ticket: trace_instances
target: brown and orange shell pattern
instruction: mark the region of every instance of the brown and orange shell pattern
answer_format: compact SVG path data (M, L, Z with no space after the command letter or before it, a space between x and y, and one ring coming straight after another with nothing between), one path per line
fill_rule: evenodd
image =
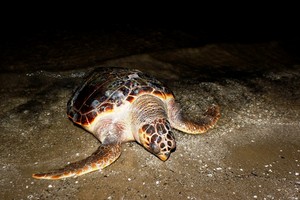
M85 81L75 92L72 99L68 102L67 109L68 117L72 119L76 123L83 126L87 126L93 123L94 119L101 114L109 112L113 112L116 107L121 107L126 102L133 103L138 96L145 94L155 95L164 101L165 100L174 97L171 91L159 81L152 77L137 70L122 68L116 68L112 67L110 68L99 68L97 69L85 79Z

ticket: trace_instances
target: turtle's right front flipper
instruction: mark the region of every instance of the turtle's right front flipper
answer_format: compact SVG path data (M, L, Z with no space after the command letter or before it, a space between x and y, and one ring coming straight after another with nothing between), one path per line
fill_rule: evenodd
M79 176L93 171L100 170L106 167L112 163L120 156L121 152L121 145L122 144L118 143L116 144L112 144L100 145L96 152L95 152L90 156L88 157L83 160L76 162L70 164L61 169L56 170L52 172L47 173L43 173L33 174L32 177L38 179L43 179L56 180L65 178L70 177Z

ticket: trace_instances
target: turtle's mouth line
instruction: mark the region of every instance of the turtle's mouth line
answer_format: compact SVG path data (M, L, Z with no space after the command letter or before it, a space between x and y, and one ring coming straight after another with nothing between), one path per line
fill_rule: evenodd
M169 158L170 154L169 153L167 154L158 154L157 157L158 157L163 161L165 161Z

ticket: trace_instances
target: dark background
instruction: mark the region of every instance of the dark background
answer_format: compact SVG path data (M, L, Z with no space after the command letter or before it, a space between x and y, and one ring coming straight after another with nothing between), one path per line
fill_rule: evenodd
M251 25L237 23L229 25L220 23L219 26L201 27L201 22L189 25L182 23L172 25L168 24L150 25L117 24L97 24L97 26L79 26L75 28L74 26L65 28L62 26L32 26L27 27L23 25L9 26L4 28L1 33L0 44L0 66L2 72L25 72L39 70L64 70L88 67L98 65L107 60L131 55L155 52L173 49L198 47L210 44L226 43L237 44L254 44L267 43L275 41L289 54L288 60L292 63L297 63L300 57L299 44L300 44L299 33L295 24L287 25L283 23L277 25L273 25L262 23Z

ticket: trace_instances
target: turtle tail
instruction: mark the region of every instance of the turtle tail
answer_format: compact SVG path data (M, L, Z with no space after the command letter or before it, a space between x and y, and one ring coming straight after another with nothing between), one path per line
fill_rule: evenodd
M110 165L111 164L120 156L121 152L121 144L119 143L117 144L110 144L102 145L90 156L80 161L72 163L68 165L63 168L55 170L51 172L45 173L41 173L33 174L32 177L38 179L43 179L56 180L71 177L76 177L93 171L100 170Z

